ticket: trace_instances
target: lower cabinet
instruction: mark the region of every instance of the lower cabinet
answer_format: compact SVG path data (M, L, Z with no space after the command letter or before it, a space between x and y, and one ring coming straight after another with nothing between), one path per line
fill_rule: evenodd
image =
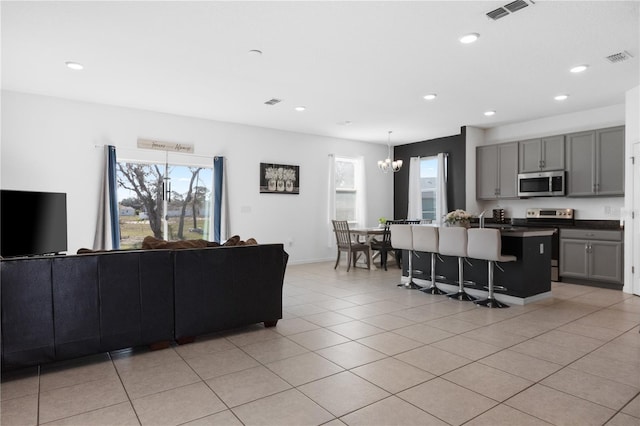
M614 230L560 229L560 269L559 274L561 278L574 278L592 281L600 281L611 283L622 284L623 258L623 240L622 231Z

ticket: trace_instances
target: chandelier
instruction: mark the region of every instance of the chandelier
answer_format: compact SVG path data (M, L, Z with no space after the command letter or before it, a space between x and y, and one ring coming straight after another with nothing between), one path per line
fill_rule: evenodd
M393 172L397 172L401 169L403 162L402 160L398 160L392 161L391 158L391 154L390 139L392 131L388 131L388 157L384 160L379 160L377 164L378 164L379 169L385 173L388 173L391 169Z

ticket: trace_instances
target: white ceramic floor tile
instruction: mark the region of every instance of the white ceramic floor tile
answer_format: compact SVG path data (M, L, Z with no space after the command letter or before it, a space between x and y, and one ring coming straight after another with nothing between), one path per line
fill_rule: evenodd
M226 410L221 412L214 414L195 420L182 424L187 426L243 426L242 422L229 410Z
M263 364L283 359L308 352L308 350L287 338L284 337L251 344L242 347L242 350L254 358L259 362Z
M289 339L310 350L315 350L332 346L349 341L347 338L324 328L319 329L288 336Z
M349 372L344 372L303 385L297 388L314 401L337 417L356 410L382 399L390 395L389 393L353 374Z
M366 426L375 425L382 426L386 425L421 426L427 425L440 426L438 425L446 426L446 423L418 408L395 396L392 396L360 409L341 418L343 422L350 426Z
M346 369L349 369L375 361L387 357L382 353L377 351L359 343L352 341L316 351L317 354Z
M419 347L423 346L423 343L399 335L392 332L387 332L378 334L357 340L358 342L387 355L392 356Z
M261 366L221 376L211 379L206 382L209 386L224 402L228 407L233 407L289 389L291 386L277 375L266 368Z
M234 350L223 351L209 354L186 360L188 363L202 379L207 379L257 366L259 363L240 349L232 349Z
M270 396L233 408L234 412L242 421L246 426L259 425L269 426L274 425L290 426L309 425L319 425L329 421L335 417L333 415L299 391L295 389L292 389Z
M0 401L0 424L5 426L14 425L19 426L36 425L38 421L38 395L34 394Z
M127 395L120 381L116 378L109 378L51 390L40 393L39 410L39 419L41 423L45 423L64 418L127 401Z
M531 415L542 419L550 423L558 425L601 425L614 415L615 411L607 408L539 384L536 384L506 401L505 404Z
M226 409L226 407L218 397L202 382L181 387L133 400L133 405L142 425L175 425L201 418Z
M200 378L184 360L163 365L139 370L133 369L120 373L120 377L130 398L134 399L155 393L197 382L201 380Z
M435 376L425 371L393 358L386 358L352 369L351 372L371 382L385 390L393 394L431 379Z
M87 412L45 424L48 426L78 426L82 425L101 426L137 426L140 424L131 404L129 401L99 409Z
M455 384L439 378L437 378L400 393L397 396L448 423L452 425L460 425L495 406L497 402Z
M315 353L307 353L281 360L266 364L268 368L293 386L297 386L343 371L343 368L319 355Z

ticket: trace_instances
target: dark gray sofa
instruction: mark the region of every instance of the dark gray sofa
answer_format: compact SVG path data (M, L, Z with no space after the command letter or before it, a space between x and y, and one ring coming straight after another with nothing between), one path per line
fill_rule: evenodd
M288 256L281 243L260 245L171 250L134 250L63 256L53 256L5 259L0 262L2 325L1 353L3 370L23 367L141 345L167 345L170 341L188 342L198 335L259 322L272 327L282 316L282 285Z

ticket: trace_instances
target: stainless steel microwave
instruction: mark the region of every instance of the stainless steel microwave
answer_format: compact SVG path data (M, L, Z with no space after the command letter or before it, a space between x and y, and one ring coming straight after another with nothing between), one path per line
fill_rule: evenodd
M565 196L565 171L551 171L549 172L538 172L518 174L518 197L537 197L560 196Z

